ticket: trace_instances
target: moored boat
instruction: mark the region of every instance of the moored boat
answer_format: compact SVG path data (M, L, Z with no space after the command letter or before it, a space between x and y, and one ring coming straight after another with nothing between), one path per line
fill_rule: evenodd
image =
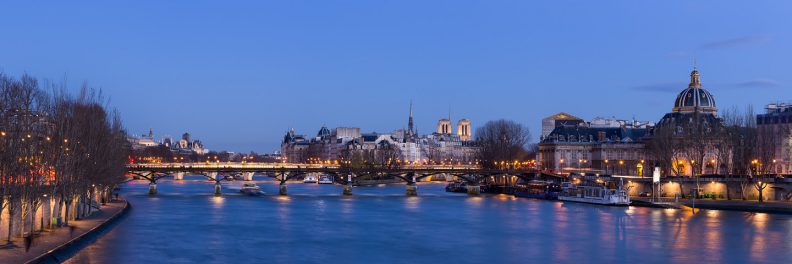
M558 196L558 200L565 201L586 203L603 205L626 206L630 205L630 200L626 190L622 189L621 184L618 189L609 189L602 185L577 185L567 182L562 183L562 190Z
M519 197L540 199L553 200L558 199L558 195L562 190L561 186L555 183L542 181L531 181L526 183L517 184L514 193L515 196Z
M317 183L318 181L318 177L314 175L306 175L303 180L304 183Z
M467 192L467 186L466 182L457 181L455 182L451 182L445 187L445 191L448 192L464 193Z
M318 184L333 184L333 181L331 177L327 175L321 175L318 180Z

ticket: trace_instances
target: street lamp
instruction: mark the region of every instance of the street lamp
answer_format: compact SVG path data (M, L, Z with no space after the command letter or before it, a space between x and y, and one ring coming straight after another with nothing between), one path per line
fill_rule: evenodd
M560 170L563 171L563 167L564 159L560 159Z

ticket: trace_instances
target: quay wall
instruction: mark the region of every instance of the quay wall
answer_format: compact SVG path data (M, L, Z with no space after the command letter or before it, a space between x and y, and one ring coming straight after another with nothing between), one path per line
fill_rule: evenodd
M741 199L741 192L745 192L745 198L749 200L757 200L759 196L759 191L755 188L756 184L750 183L744 184L742 179L736 178L709 178L703 177L699 179L698 184L700 191L700 195L705 195L712 196L718 199L724 199L728 197L732 199ZM677 194L681 194L687 196L694 194L697 187L696 179L662 179L657 185L658 197L673 197ZM763 199L771 201L788 201L792 200L792 179L779 179L767 184L763 192ZM642 193L647 192L652 193L653 184L650 179L632 180L625 181L625 186L631 187L628 193L632 196L637 196Z

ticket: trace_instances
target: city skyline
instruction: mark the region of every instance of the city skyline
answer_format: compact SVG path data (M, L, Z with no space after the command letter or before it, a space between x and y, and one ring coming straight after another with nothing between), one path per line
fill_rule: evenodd
M474 129L488 121L506 117L530 127L533 143L539 139L541 119L561 111L589 120L597 116L656 121L673 106L668 103L685 85L695 57L705 86L718 100L720 109L751 104L759 113L766 103L792 99L784 96L792 79L784 72L792 56L784 47L790 45L790 30L783 26L790 3L719 3L717 12L700 12L712 8L714 2L637 4L628 2L606 3L584 3L574 6L552 3L501 6L495 3L454 3L453 10L441 3L346 4L336 3L305 6L298 4L211 5L199 2L184 8L178 20L169 16L168 8L154 10L127 8L104 2L101 13L59 2L39 8L27 3L11 3L9 8L35 12L14 12L0 19L5 25L22 25L6 29L15 40L0 43L0 70L15 76L25 72L38 77L66 81L73 91L84 81L103 90L111 105L120 111L130 134L142 134L152 127L158 136L191 132L213 150L270 152L278 148L282 134L291 128L309 135L320 127L359 127L365 132L388 132L405 127L409 101L414 101L415 124L423 134L432 131L438 119L446 117L450 106L452 118L470 118ZM170 8L183 8L178 3L169 3ZM38 23L45 20L63 23Z

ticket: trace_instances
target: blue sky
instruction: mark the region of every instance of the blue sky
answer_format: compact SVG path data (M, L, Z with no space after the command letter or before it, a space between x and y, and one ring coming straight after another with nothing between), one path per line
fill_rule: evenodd
M187 130L211 149L269 152L275 150L288 127L313 136L321 126L357 126L366 131L388 132L406 126L409 100L413 99L416 122L422 133L433 130L437 121L451 110L453 119L469 117L476 127L491 119L507 118L529 125L535 141L540 131L540 118L562 111L588 119L601 115L657 121L671 109L676 93L686 87L694 56L698 61L704 87L712 91L720 108L752 104L759 109L770 101L791 100L792 67L792 2L788 1L331 1L103 1L74 3L70 1L21 1L0 3L0 70L12 75L27 73L42 78L67 81L76 90L83 81L102 89L110 98L110 104L119 110L130 133L141 134L153 128L156 134L177 136Z

